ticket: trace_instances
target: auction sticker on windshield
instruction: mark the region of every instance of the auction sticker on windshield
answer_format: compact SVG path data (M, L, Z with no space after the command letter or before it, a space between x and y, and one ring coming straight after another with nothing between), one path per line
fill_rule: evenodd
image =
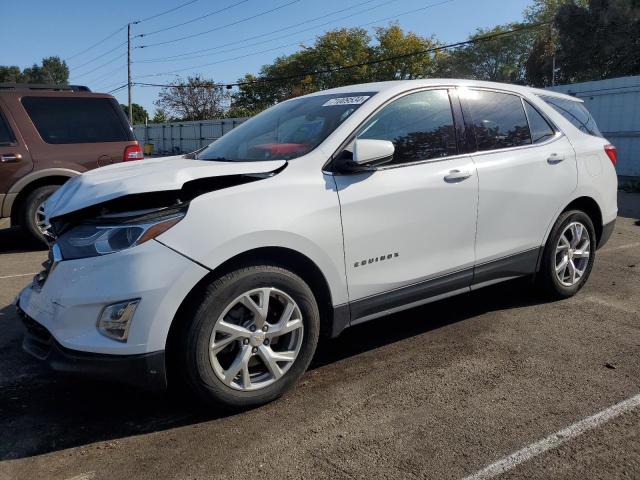
M365 102L371 96L351 96L349 97L340 97L331 99L324 103L323 106L346 105L359 105Z

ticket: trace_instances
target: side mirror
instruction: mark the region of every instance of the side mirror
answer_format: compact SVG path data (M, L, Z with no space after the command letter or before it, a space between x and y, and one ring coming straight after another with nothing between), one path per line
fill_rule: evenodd
M356 139L353 144L353 157L352 161L355 167L372 167L384 164L390 162L393 158L395 148L392 142L387 140L365 139Z

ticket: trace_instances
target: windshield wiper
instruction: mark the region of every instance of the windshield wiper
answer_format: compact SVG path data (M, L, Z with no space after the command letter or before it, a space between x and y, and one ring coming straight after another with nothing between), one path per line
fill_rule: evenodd
M231 160L224 157L220 157L204 158L197 158L196 156L196 159L200 160L213 161L228 162L232 162L235 160Z

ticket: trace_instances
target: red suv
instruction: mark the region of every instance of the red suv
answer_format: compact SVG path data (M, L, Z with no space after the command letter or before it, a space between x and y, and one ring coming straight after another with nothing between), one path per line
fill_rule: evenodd
M44 225L43 205L48 196L67 180L85 171L113 163L142 159L143 153L122 110L114 98L108 94L92 93L87 87L23 84L0 84L0 218L11 218L11 225L19 225L36 238L44 240Z

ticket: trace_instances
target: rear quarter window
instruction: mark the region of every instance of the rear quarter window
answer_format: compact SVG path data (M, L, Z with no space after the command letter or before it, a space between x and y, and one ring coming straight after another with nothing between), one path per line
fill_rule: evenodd
M540 96L544 101L582 132L594 136L603 137L594 119L582 102L547 96Z
M69 144L131 141L133 137L129 127L114 101L108 98L70 97L44 97L28 96L21 99L24 107L43 140L50 144Z

